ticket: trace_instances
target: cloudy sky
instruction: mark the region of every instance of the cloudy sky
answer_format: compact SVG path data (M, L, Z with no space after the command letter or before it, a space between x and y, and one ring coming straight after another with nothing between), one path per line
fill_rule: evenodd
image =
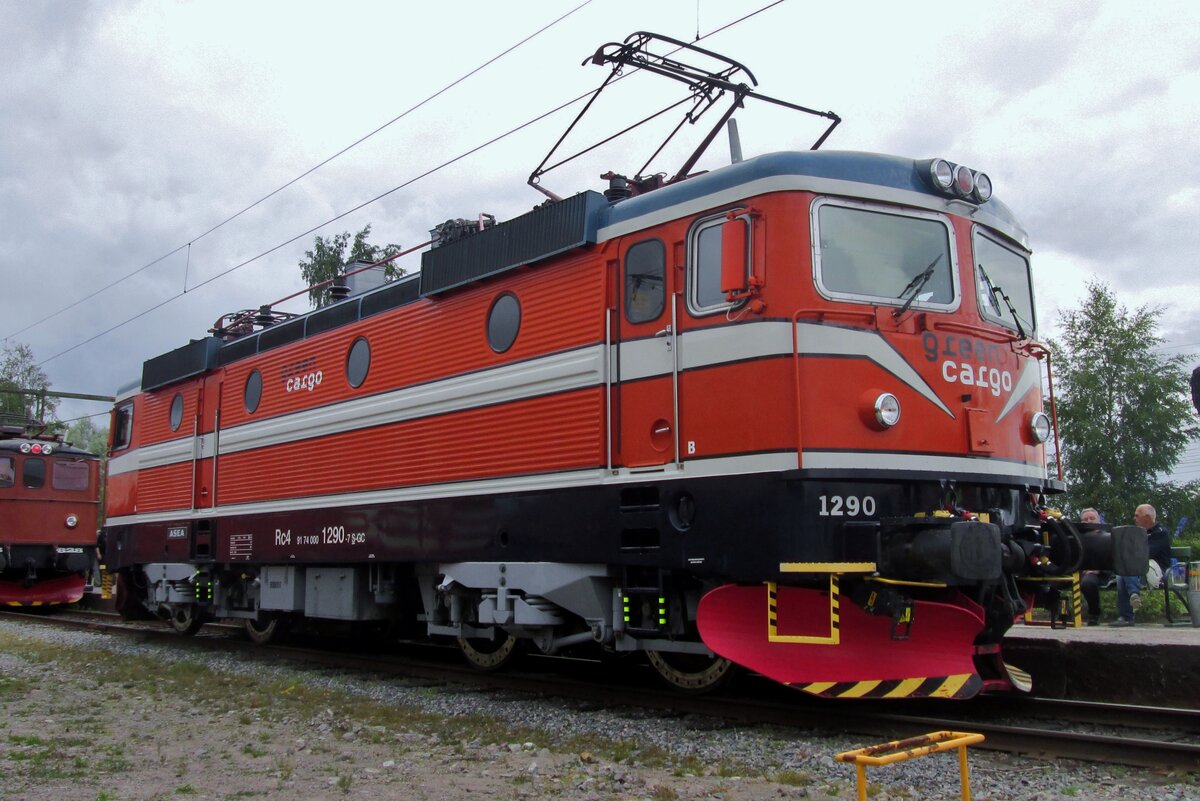
M566 125L576 106L533 124L426 177L420 175L592 89L606 73L582 61L601 44L644 29L689 41L767 5L768 0L579 0L452 5L387 2L64 2L0 0L0 339L28 343L58 390L106 394L139 377L142 361L202 336L222 314L272 301L302 288L297 265L314 237L372 225L374 242L419 245L436 222L486 211L509 218L542 200L524 181ZM702 42L751 68L763 92L844 117L826 148L944 157L987 171L1001 197L1025 223L1033 247L1042 335L1052 335L1061 310L1077 306L1092 278L1111 284L1129 306L1159 304L1169 353L1200 353L1200 6L1188 2L822 3L788 0ZM808 146L821 129L813 120L759 109L739 117L745 155ZM599 172L638 170L628 153L649 154L644 140L593 155L547 176L544 184L564 195L600 186ZM615 130L656 100L654 80L633 76L603 117ZM1200 477L1199 447L1182 464L1181 478ZM460 83L446 87L551 23L550 27ZM296 182L288 183L391 120L397 120ZM98 409L66 404L60 417ZM391 189L384 198L328 222ZM707 167L727 157L719 145Z

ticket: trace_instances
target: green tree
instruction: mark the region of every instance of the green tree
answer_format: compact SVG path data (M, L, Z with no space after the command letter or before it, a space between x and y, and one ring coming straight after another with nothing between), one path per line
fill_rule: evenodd
M107 483L105 479L107 465L108 431L107 427L99 427L93 421L93 417L83 417L72 422L63 433L64 440L81 449L100 456L99 513L99 524L103 525L105 516Z
M64 438L75 446L86 451L103 456L107 452L108 429L97 426L90 417L83 417L72 422L66 429L64 433Z
M1080 309L1064 313L1062 340L1052 342L1056 402L1061 438L1061 456L1068 485L1067 508L1076 511L1091 505L1101 510L1110 522L1129 522L1137 503L1171 500L1181 505L1187 496L1178 487L1158 480L1177 464L1186 446L1200 431L1195 424L1188 393L1187 355L1166 357L1154 349L1162 343L1157 333L1160 309L1143 306L1131 311L1118 304L1109 286L1096 281L1088 285L1088 296Z
M367 240L371 229L369 224L351 238L349 231L337 234L330 238L316 236L313 249L305 252L305 258L299 264L302 276L309 286L335 278L347 263L359 260L375 262L400 252L400 246L395 244L380 246L371 245ZM329 285L309 289L309 302L315 309L332 302ZM402 270L390 261L385 267L385 279L391 281L403 274Z
M32 390L31 394L8 391L0 392L0 414L20 424L30 421L44 421L52 417L57 406L57 399L37 394L49 389L50 383L46 374L35 362L32 350L28 345L16 342L5 342L0 360L0 390Z
M1188 521L1180 536L1184 539L1195 539L1200 536L1200 480L1193 480L1183 484L1165 483L1158 486L1149 501L1155 506L1160 521L1173 534L1179 523L1186 517ZM1193 559L1200 559L1200 553L1195 553Z

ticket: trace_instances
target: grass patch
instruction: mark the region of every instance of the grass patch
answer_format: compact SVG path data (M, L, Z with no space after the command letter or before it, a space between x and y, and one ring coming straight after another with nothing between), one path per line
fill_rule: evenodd
M678 793L671 787L667 785L659 784L654 787L650 797L655 801L678 801L679 797Z
M352 693L307 684L303 677L273 678L251 671L240 673L214 671L194 658L180 658L168 648L151 648L139 655L65 646L0 631L0 651L18 654L28 662L52 666L55 674L90 681L88 692L99 708L130 704L135 697L148 714L155 714L160 705L184 704L213 717L229 715L229 723L296 726L329 725L337 737L352 729L363 743L391 744L396 753L426 749L428 744L467 753L479 747L519 742L567 753L592 754L587 761L606 761L666 770L678 776L761 777L792 786L811 785L806 774L783 772L764 775L764 770L726 761L712 766L693 757L679 757L660 747L632 740L615 741L595 735L578 735L564 740L540 730L512 727L509 721L481 715L448 718L415 706L387 704ZM106 775L130 771L142 759L169 766L177 781L185 782L198 776L184 758L175 758L149 744L129 741L128 749L115 738L113 719L97 714L94 708L63 710L56 725L88 736L74 739L26 735L22 747L9 750L27 755L20 764L0 757L0 774L7 772L16 785L52 778L89 779L99 784ZM248 745L231 743L219 753L223 758L238 750L254 759L270 755L258 740ZM293 779L296 769L291 759L276 757L273 766L280 790ZM0 682L0 696L14 697L31 683L8 677ZM306 748L318 759L335 752L330 743L311 740ZM354 776L346 773L331 775L332 787L349 794ZM659 785L662 789L648 788L658 801L674 801L671 786ZM417 745L393 742L396 734L415 733ZM190 795L191 782L176 786L174 796ZM426 688L417 692L431 696L447 691L443 688ZM364 674L363 685L373 680Z
M29 692L33 685L30 680L18 677L4 676L0 676L0 701L4 701L9 699L23 696Z
M42 736L10 735L6 740L13 748L6 750L5 758L10 764L6 772L20 776L28 782L35 782L59 779L78 779L88 776L90 772L89 762L83 754L71 752L85 750L88 746L88 739L66 735L58 737L52 735Z
M769 773L766 778L770 781L780 784L797 787L804 787L810 785L813 781L811 776L804 771L784 770L774 772Z

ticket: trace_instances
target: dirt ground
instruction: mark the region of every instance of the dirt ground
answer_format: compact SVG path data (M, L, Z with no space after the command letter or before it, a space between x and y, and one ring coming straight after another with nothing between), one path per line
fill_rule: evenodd
M134 641L127 638L0 621L0 801L166 801L170 799L409 800L568 801L832 799L855 799L854 769L832 760L836 752L867 744L815 733L746 731L714 719L673 718L634 708L586 707L513 694L270 662L261 656ZM1128 801L1200 801L1200 777L1087 764L1034 762L1018 756L974 752L971 757L974 798L1031 801L1083 798ZM951 754L880 768L871 783L871 800L958 798L957 762Z
M819 787L803 777L783 776L784 782L735 776L717 767L614 752L603 744L551 750L522 732L497 730L495 720L450 721L407 709L385 709L335 689L315 687L291 675L241 676L216 672L199 662L157 663L144 657L93 651L81 660L79 651L39 644L0 631L0 697L5 713L0 721L0 799L19 801L119 801L174 799L489 799L686 799L852 798L851 783Z

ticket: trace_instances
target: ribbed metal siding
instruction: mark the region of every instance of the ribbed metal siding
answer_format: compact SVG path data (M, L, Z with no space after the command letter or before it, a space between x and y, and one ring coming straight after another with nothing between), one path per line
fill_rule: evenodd
M148 391L204 372L216 365L216 357L221 345L221 341L213 337L198 340L194 340L189 344L162 355L146 361L143 366L142 391Z
M353 297L325 307L308 315L305 336L309 337L357 321L359 317L359 307L360 297ZM260 352L264 349L260 341Z
M382 288L369 293L362 296L360 311L361 318L365 318L414 301L419 297L419 278L406 278L386 285Z
M218 365L223 366L245 357L253 355L258 352L258 335L256 334L237 339L222 346L218 358Z
M294 319L262 330L259 335L259 350L265 350L283 345L303 338L305 334L305 321L301 319Z
M422 253L421 296L428 296L524 265L531 264L575 247L595 243L598 211L606 205L605 197L595 192L584 192L562 201L539 207L523 215L463 239Z

